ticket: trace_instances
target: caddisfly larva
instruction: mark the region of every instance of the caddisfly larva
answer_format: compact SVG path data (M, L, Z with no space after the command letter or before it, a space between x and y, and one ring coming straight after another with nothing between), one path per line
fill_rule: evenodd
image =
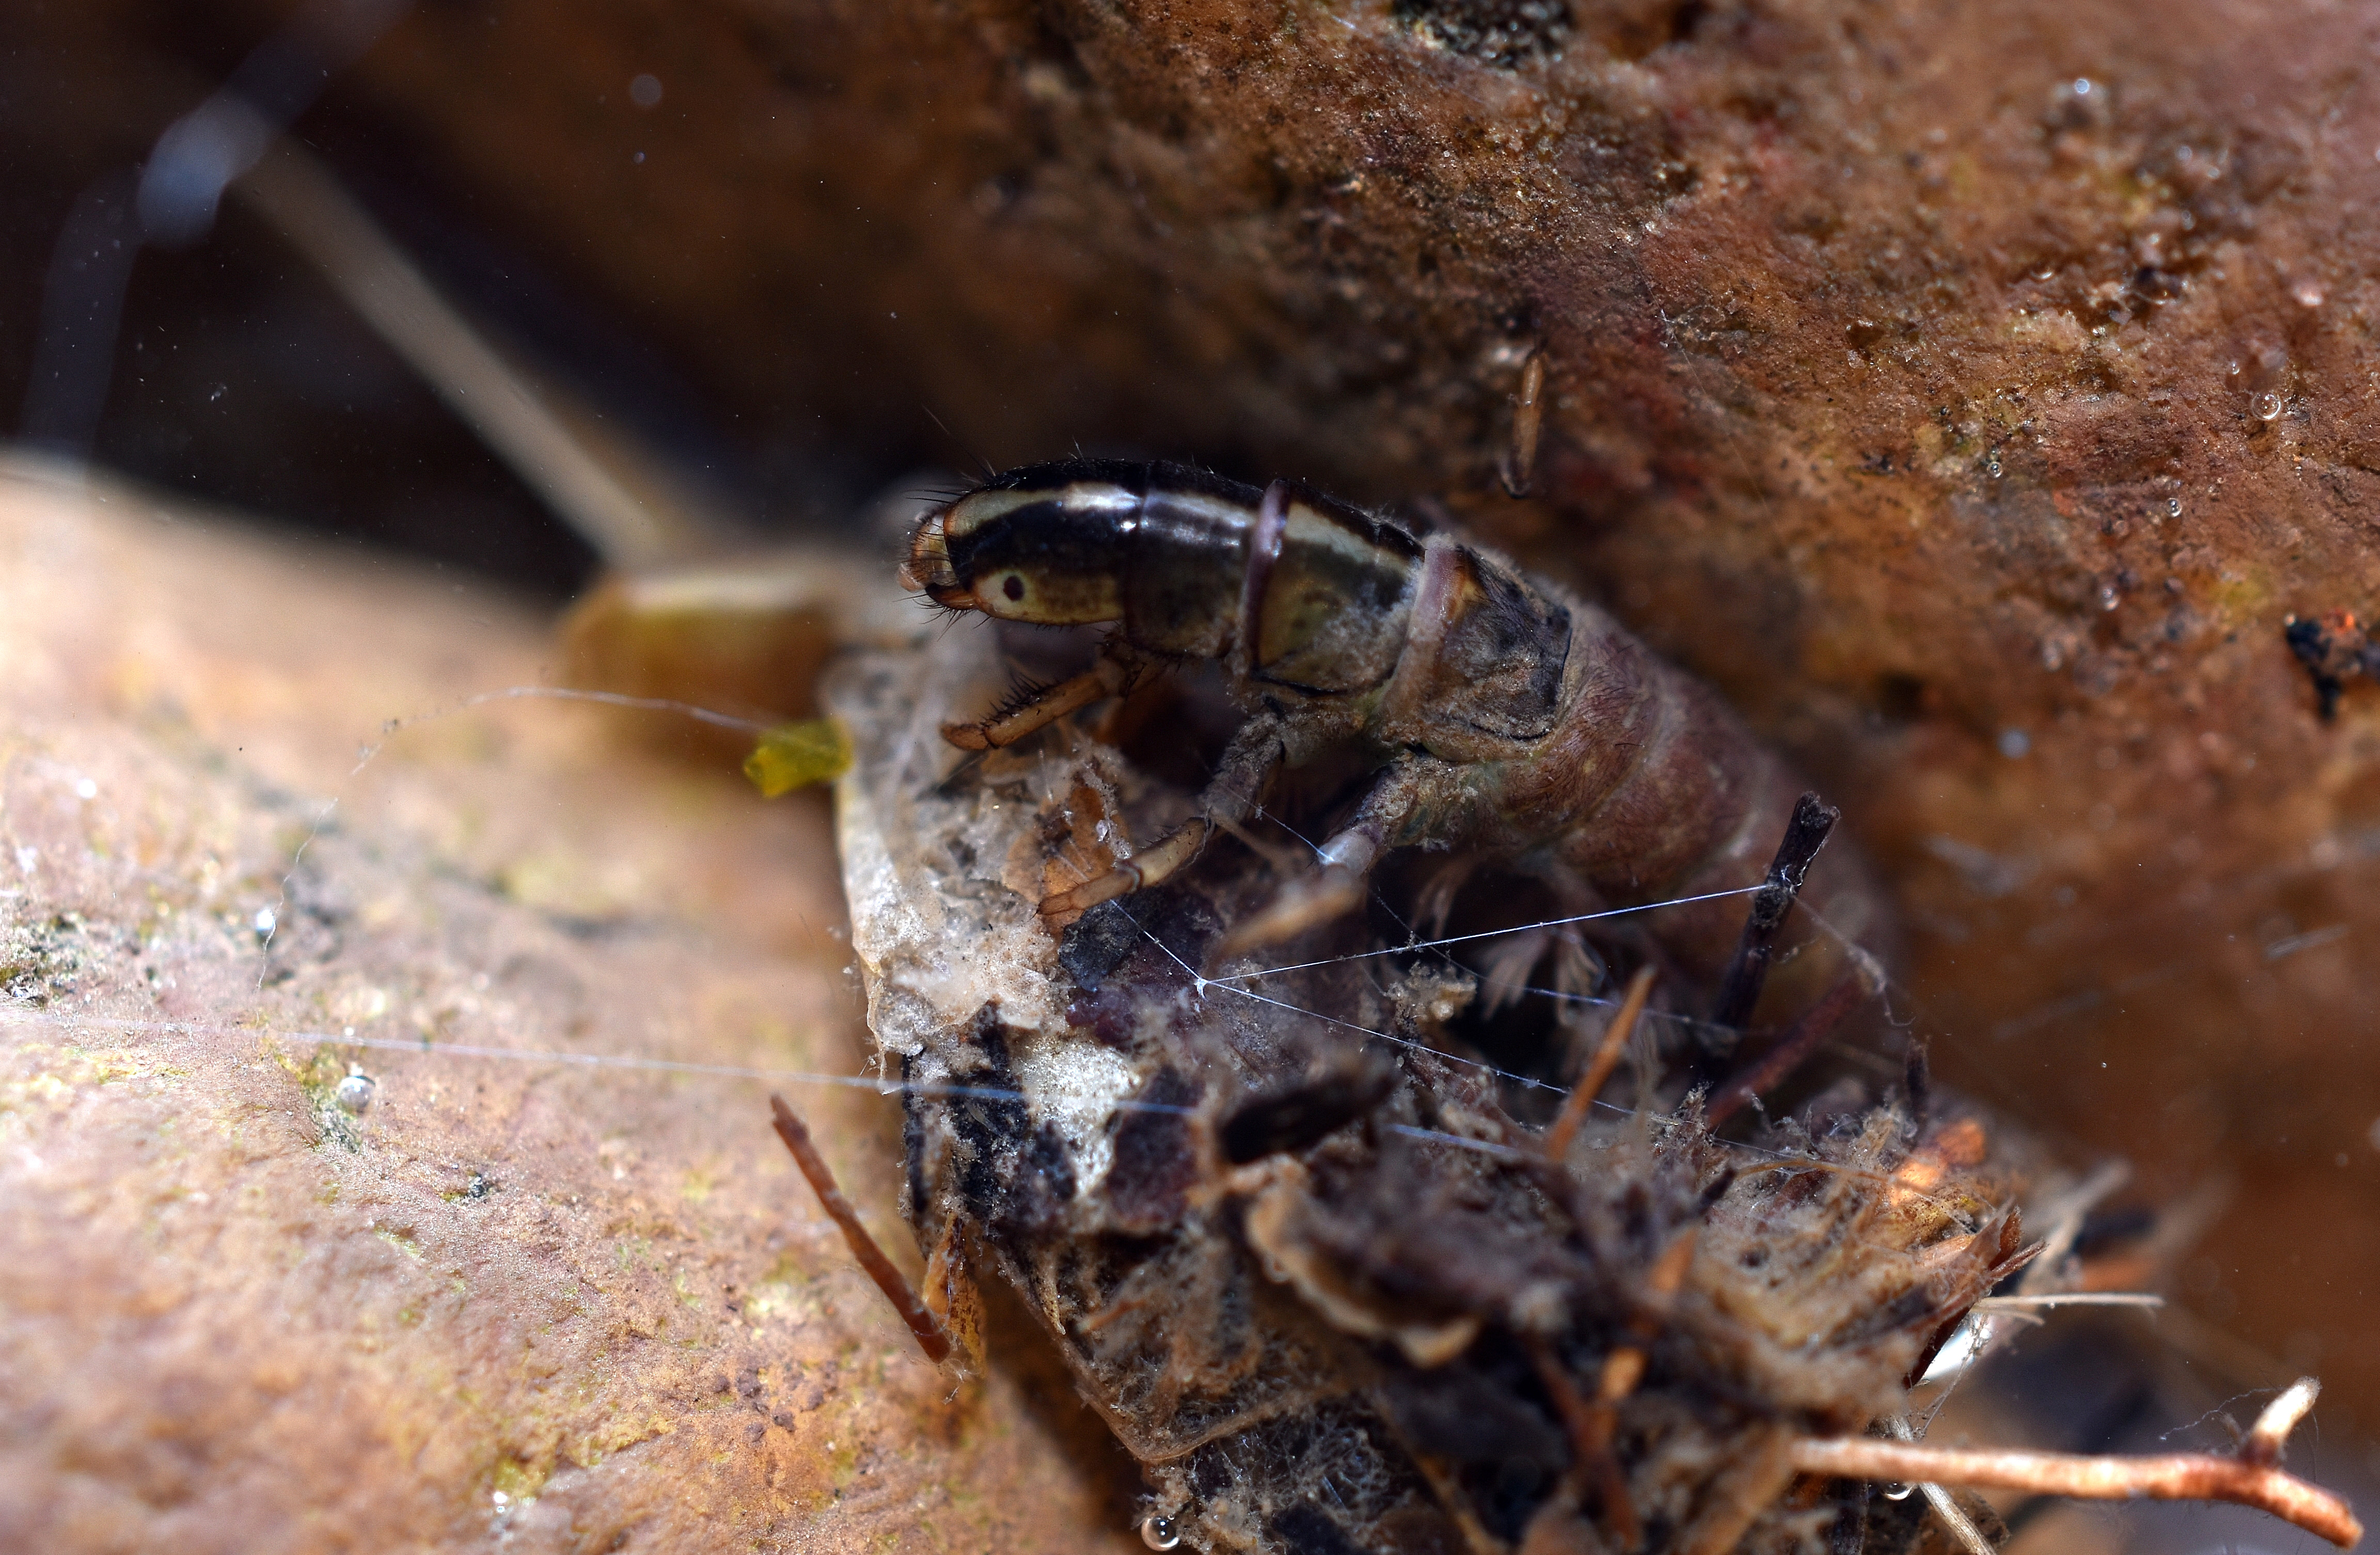
M1643 969L1569 1090L1498 1069L1466 1043L1480 984L1431 942L1383 946L1357 915L1315 920L1291 965L1209 972L1218 941L1272 898L1269 874L1238 856L1179 869L1061 933L1036 900L1110 877L1133 835L1180 835L1204 802L1087 735L997 751L953 772L932 735L946 709L982 689L982 644L957 634L919 649L853 655L829 675L821 698L850 732L855 763L837 787L837 828L871 1028L904 1098L907 1215L928 1257L929 1299L886 1282L904 1314L969 1311L972 1282L996 1276L1017 1294L1149 1483L1141 1532L1151 1548L1260 1555L1596 1552L1912 1555L1934 1517L1986 1555L1990 1512L1954 1487L2010 1485L2068 1496L2212 1496L2264 1507L2342 1543L2359 1532L2343 1504L2279 1471L2266 1452L2135 1459L1944 1450L1922 1441L1933 1361L2019 1270L2041 1266L2048 1292L2080 1283L2070 1248L2082 1212L2020 1139L1909 1075L1884 1085L1856 1066L1748 1130L1714 1114L1779 1085L1779 1065L1812 1056L1791 1030L1718 1089L1629 1041L1653 980ZM1782 875L1813 846L1810 806L1778 849ZM2302 1390L2254 1436L2277 1444L2310 1395ZM1930 1486L1917 1504L1868 1493L1873 1481Z
M1603 612L1471 545L1365 512L1288 480L1260 490L1181 465L1081 459L1014 469L927 514L915 535L902 577L942 606L1028 624L1111 626L1093 667L985 720L946 725L945 737L966 749L1005 747L1081 707L1130 691L1169 662L1216 660L1246 718L1187 821L1101 875L1041 900L1045 916L1069 915L1166 880L1195 856L1214 831L1247 820L1277 771L1352 750L1374 774L1350 817L1320 847L1321 869L1227 936L1222 954L1284 939L1356 907L1376 862L1395 847L1454 848L1544 881L1571 914L1612 905L1709 897L1755 879L1803 788L1707 686L1660 660ZM1712 978L1734 946L1740 905L1709 899L1665 914L1659 943L1690 984ZM1820 866L1809 895L1854 938L1874 914L1876 893L1856 860L1839 847Z
M1119 624L1100 667L1007 716L962 729L998 747L1182 655L1217 659L1251 718L1225 777L1185 816L1127 772L1071 753L981 774L923 828L902 829L913 745L868 728L844 830L878 1039L900 1063L910 1126L910 1212L934 1253L980 1258L1018 1283L1100 1409L1151 1470L1150 1544L1315 1552L1441 1549L1881 1548L1864 1481L1995 1483L2094 1496L2207 1495L2253 1501L2346 1543L2353 1518L2274 1465L2312 1388L2279 1399L2232 1457L2129 1461L1937 1450L1910 1442L1904 1383L2022 1257L2014 1186L1972 1119L1929 1113L1916 1089L1840 1112L1806 1108L1764 1149L1718 1135L1715 1119L1803 1049L1791 1034L1698 1107L1675 1085L1623 1112L1597 1096L1619 1064L1631 1017L1615 1020L1552 1126L1538 1134L1499 1106L1494 1073L1448 1051L1440 1030L1470 993L1421 963L1369 975L1346 956L1222 980L1201 975L1219 945L1347 929L1342 910L1388 847L1453 846L1538 874L1577 904L1642 902L1753 873L1796 789L1713 701L1591 612L1495 560L1278 483L1264 494L1167 467L1140 467L1139 488L1083 462L995 480L1013 499L966 536L979 549L1048 507L1006 577L977 565L944 584L990 614ZM1247 815L1270 771L1330 750L1359 752L1380 777L1325 853L1323 878L1282 900L1244 877L1195 880L1183 869L1217 825ZM1122 935L1057 943L1012 881L1060 914L1153 884ZM1690 984L1715 972L1735 917L1723 907L1669 925L1660 944ZM1546 368L1524 361L1503 478L1524 491L1533 467ZM1122 852L1104 818L1135 808L1171 828L1152 849ZM1838 849L1815 889L1840 917L1866 893ZM956 513L983 492L929 520L911 564L951 561ZM831 1190L789 1113L780 1124L813 1181ZM1067 847L1099 867L1045 890ZM1116 596L1111 615L1066 614L1094 595L1102 576ZM904 1309L931 1353L932 1312ZM1731 1025L1749 1006L1722 991L1716 1011ZM369 1087L342 1085L337 1100L360 1112Z

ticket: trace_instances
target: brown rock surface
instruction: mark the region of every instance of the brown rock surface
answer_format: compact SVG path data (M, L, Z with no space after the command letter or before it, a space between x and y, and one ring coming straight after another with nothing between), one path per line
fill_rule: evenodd
M321 551L270 551L231 524L119 488L83 492L20 465L0 472L0 1548L91 1551L504 1549L1096 1549L1129 1537L1104 1437L1019 1345L1012 1367L953 1393L867 1282L770 1133L761 1083L726 1074L600 1066L603 1059L847 1074L860 1051L822 808L760 805L737 778L675 767L610 740L584 709L516 699L455 711L462 698L538 680L544 628L483 590ZM898 1116L865 1092L790 1086L875 1222L896 1233ZM466 1047L589 1054L573 1065L458 1056ZM350 1060L376 1082L360 1114L335 1099ZM448 711L376 735L384 718Z
M2368 7L2078 3L1549 5L1455 0L1254 7L1234 4L788 6L561 7L518 1L419 13L363 67L358 91L434 146L440 165L746 406L910 421L920 398L999 462L1104 439L1322 475L1366 495L1445 492L1478 526L1588 588L1730 691L1848 804L1854 831L1900 881L1914 932L1908 1004L1961 1078L2093 1148L2130 1151L2161 1190L2227 1172L2241 1190L2197 1275L2197 1299L2370 1406L2380 1394L2380 1336L2356 1315L2380 1278L2374 1014L2358 950L2380 932L2380 701L2364 695L2326 728L2278 638L2285 613L2380 601L2369 517L2380 408L2369 383L2380 113L2370 73L2380 21ZM1486 493L1524 347L1550 363L1540 496L1520 504ZM626 99L639 72L665 89L650 111Z
M2380 1282L2380 1033L2364 965L2380 920L2380 698L2364 689L2325 728L2278 638L2285 613L2380 603L2369 517L2380 412L2369 375L2380 118L2371 6L1889 0L1874 6L1339 0L1335 4L820 3L493 0L419 7L347 82L325 145L353 156L373 126L401 128L427 184L578 285L698 376L752 435L917 444L926 405L1000 462L1102 442L1318 476L1364 497L1442 492L1481 528L1582 585L1725 687L1821 778L1901 890L1912 929L1907 1006L1956 1078L2091 1151L2129 1152L2156 1194L2226 1175L2237 1189L2182 1294L2232 1330L2325 1375L2332 1433L2368 1432L2380 1407L2380 1336L2364 1314ZM1550 362L1547 444L1532 502L1488 494L1522 348ZM151 46L176 29L130 4L110 13ZM664 88L650 110L627 95L639 73ZM352 698L369 726L392 699Z

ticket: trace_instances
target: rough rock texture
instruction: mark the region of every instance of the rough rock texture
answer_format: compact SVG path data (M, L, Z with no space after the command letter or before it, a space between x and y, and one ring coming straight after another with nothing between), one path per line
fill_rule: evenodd
M778 1072L875 1222L897 1231L898 1116L867 1093L792 1085L783 1071L856 1072L862 1049L822 806L762 807L732 773L702 775L614 740L582 709L514 700L375 734L381 723L539 677L544 629L479 589L319 551L273 553L231 525L119 489L83 493L13 466L0 480L0 1548L60 1550L1114 1549L1130 1515L1111 1488L1111 1449L1028 1343L1001 1345L1009 1366L964 1389L927 1365L790 1168L752 1078L461 1057L455 1047L547 1050ZM359 1114L336 1099L351 1062L375 1082ZM359 735L379 752L352 776Z
M2380 413L2368 381L2380 104L2368 81L2380 18L2355 6L1994 4L1224 4L555 6L513 1L418 12L363 67L357 92L420 137L483 214L588 280L756 415L916 421L921 399L995 462L1103 439L1327 478L1362 496L1436 492L1720 682L1847 804L1853 829L1900 879L1915 933L1909 1003L1961 1078L2177 1187L2217 1163L2240 1187L2198 1283L2220 1315L2368 1401L2380 1387L2380 1342L2368 1324L2307 1316L2307 1288L2369 1294L2376 1273L2372 1011L2353 967L2380 924L2380 698L2362 694L2327 728L2279 641L2285 613L2380 600L2368 517ZM1524 348L1548 361L1547 442L1534 502L1487 494ZM650 110L626 96L639 72L664 87Z
M2380 1332L2362 1315L2380 1276L2373 1011L2360 967L2380 922L2380 696L2362 688L2326 728L2279 641L2283 615L2380 600L2367 512L2380 412L2368 378L2380 123L2369 6L2022 0L1861 5L1416 0L1203 4L477 0L419 6L339 90L317 138L355 162L393 132L420 186L579 287L703 383L739 436L913 449L932 440L921 403L998 462L1106 442L1321 478L1358 497L1436 492L1720 683L1848 807L1848 824L1900 883L1912 932L1907 1006L1961 1082L2090 1150L2128 1151L2156 1192L2226 1174L2238 1189L2183 1290L2210 1317L2330 1379L2326 1424L2380 1397ZM1520 504L1487 493L1522 348L1544 348L1551 395L1537 498ZM188 43L194 10L128 4L37 13L140 59ZM65 156L132 95L70 90L44 54L18 93ZM184 83L229 67L239 47L214 37ZM257 30L282 7L235 3L214 14ZM144 146L178 102L113 141Z

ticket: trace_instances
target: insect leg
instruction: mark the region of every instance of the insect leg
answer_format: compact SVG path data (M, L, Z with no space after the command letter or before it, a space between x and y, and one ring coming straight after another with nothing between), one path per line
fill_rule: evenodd
M1102 646L1092 670L1040 690L1021 706L976 723L944 723L941 733L949 743L961 748L978 751L1010 746L1063 716L1102 699L1122 695L1133 687L1144 666L1140 660L1111 644Z
M1236 823L1252 812L1284 756L1277 722L1267 715L1249 719L1233 737L1198 804L1199 813L1161 839L1104 874L1041 900L1039 910L1046 918L1080 911L1165 880L1193 859L1218 825Z
M1361 906L1371 870L1428 789L1445 771L1445 762L1409 753L1390 762L1365 795L1353 817L1320 847L1321 871L1289 885L1270 905L1232 929L1216 945L1211 954L1217 961L1287 939Z

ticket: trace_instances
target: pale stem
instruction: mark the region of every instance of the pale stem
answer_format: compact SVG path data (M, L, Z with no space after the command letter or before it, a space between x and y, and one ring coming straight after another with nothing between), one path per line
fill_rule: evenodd
M1828 1439L1803 1438L1791 1444L1792 1463L1800 1472L1840 1477L1920 1484L1952 1484L2096 1500L2155 1499L2223 1500L2258 1508L2347 1549L2360 1541L2362 1526L2344 1500L2268 1464L2203 1454L2178 1454L2137 1457L2093 1456L2006 1450L1965 1450L1905 1444L1869 1438ZM2286 1393L2266 1414L2271 1416L2291 1395Z

